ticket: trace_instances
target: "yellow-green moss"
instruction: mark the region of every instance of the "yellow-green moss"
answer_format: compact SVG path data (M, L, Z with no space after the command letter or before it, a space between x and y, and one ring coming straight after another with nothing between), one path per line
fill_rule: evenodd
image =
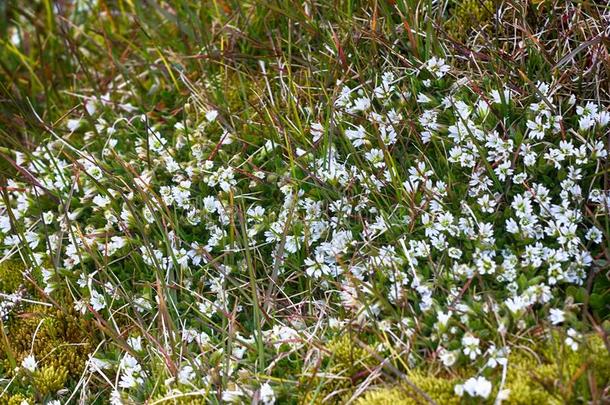
M65 386L68 376L68 371L66 367L62 366L57 368L52 365L50 366L45 366L34 372L33 377L34 385L39 395L44 396L56 392Z
M610 354L599 337L595 335L585 337L581 349L576 351L566 348L559 336L554 336L539 348L536 357L529 351L515 349L509 358L507 378L504 388L509 390L509 398L502 403L509 405L544 404L558 404L575 402L586 393L583 391L588 389L587 372L594 378L598 387L605 387L610 379ZM424 374L420 371L410 371L407 376L418 388L439 404L459 404L461 399L454 394L454 386L464 381L457 378L447 378ZM424 398L406 384L373 389L365 393L356 403L360 405L412 405L425 403ZM489 402L498 395L499 386L495 384Z
M544 404L557 404L562 403L544 388L541 384L537 382L529 372L532 365L526 362L524 363L517 363L510 367L506 388L510 389L510 397L502 403L512 405L537 403ZM409 380L438 404L457 404L461 403L461 398L455 394L454 387L463 381L455 378L445 378L425 375L421 372L417 371L408 373ZM416 405L426 403L425 398L407 384L382 388L369 391L355 403L359 405ZM538 370L540 376L548 376L550 370L543 365ZM489 398L496 398L498 390L497 385Z
M399 387L391 387L389 388L381 388L368 391L365 395L357 400L356 405L402 405L408 401L405 391Z
M344 368L352 369L357 368L361 369L371 362L372 358L370 352L356 343L349 334L344 334L330 341L327 347L331 354L333 363L337 366Z
M584 336L578 350L574 352L563 343L563 337L557 334L553 334L541 352L545 365L549 366L549 378L542 380L545 386L554 386L557 393L566 400L574 400L589 389L589 378L595 381L597 387L606 387L610 379L610 354L599 336L594 334ZM541 373L537 366L532 372L536 375Z
M596 379L603 382L610 383L610 353L600 336L596 335L587 340L588 349L585 352L590 363L590 368L593 372Z
M510 356L506 388L510 389L510 397L506 404L522 405L534 403L557 404L574 401L588 389L587 373L591 373L591 377L595 380L598 386L605 386L610 380L610 356L601 339L596 335L586 336L580 350L574 351L564 345L561 337L556 333L539 349L536 357L530 352L525 350L514 353Z
M306 391L301 403L306 404L342 404L352 396L357 379L366 377L366 371L374 366L376 361L369 351L359 345L349 333L334 338L326 345L329 359L328 367L320 372L328 375L324 377L316 377L312 380L303 379Z
M8 337L9 350L14 356L16 361L20 362L29 354L31 349L35 358L40 361L42 366L53 366L57 370L65 368L71 377L79 377L92 349L93 336L90 334L93 329L91 323L76 314L69 307L65 312L41 305L28 305L24 311L9 322L6 332ZM5 369L10 370L5 351L1 351L0 357L5 363Z
M0 405L20 402L27 399L22 393L32 393L39 400L69 385L70 379L76 381L82 373L96 340L92 322L74 312L71 296L60 292L64 295L55 294L55 298L62 303L62 309L40 304L23 304L15 308L11 315L4 323L4 337L0 339L0 371L8 378L16 377L6 393L0 399ZM28 297L44 302L46 298L32 283L24 282L23 272L27 266L15 259L0 263L0 290L11 294L21 287L26 289ZM24 358L32 353L38 363L38 368L29 377L17 371ZM40 281L36 272L31 275L34 281Z
M546 404L557 404L561 403L560 399L545 387L553 387L553 383L557 377L557 368L555 364L540 364L531 356L524 353L520 353L510 356L507 378L507 382L505 388L509 390L509 399L503 403L514 405L523 405L535 403Z
M451 15L446 24L446 28L449 34L453 37L460 40L466 40L472 29L476 30L491 22L496 8L494 0L465 0L461 1L457 1L454 7L450 12Z
M368 392L355 403L360 405L416 405L426 403L426 399L417 391L407 384L391 387L374 390ZM459 382L450 379L426 375L418 371L413 371L408 374L407 378L416 386L438 404L444 404L451 405L460 403L460 398L454 394L454 385Z
M22 405L23 403L32 404L36 402L30 397L20 393L13 395L7 395L7 394L0 396L0 405Z
M19 261L13 260L8 260L0 263L0 291L4 292L9 294L15 292L21 285L22 287L24 281L23 272L25 270L25 266Z

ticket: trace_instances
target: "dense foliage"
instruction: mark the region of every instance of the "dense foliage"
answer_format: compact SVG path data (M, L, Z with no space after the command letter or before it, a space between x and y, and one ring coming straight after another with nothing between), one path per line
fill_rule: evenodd
M610 324L608 144L610 133L609 60L610 10L603 2L533 1L227 1L82 1L6 3L1 22L0 181L0 319L0 403L308 403L405 404L428 403L601 403L610 400Z

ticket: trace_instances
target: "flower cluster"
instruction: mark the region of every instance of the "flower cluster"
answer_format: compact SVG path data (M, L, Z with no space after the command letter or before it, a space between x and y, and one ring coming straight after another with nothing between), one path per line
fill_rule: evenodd
M221 395L228 402L248 395L270 405L277 399L271 382L247 384L248 361L257 356L260 368L265 355L297 351L324 329L375 327L387 334L387 345L401 348L412 366L433 358L441 367L478 369L476 375L455 386L455 394L489 399L501 370L509 366L513 333L535 326L540 320L567 330L566 345L577 351L580 336L566 300L568 287L584 285L606 236L602 225L610 198L598 175L607 158L608 107L568 95L559 85L539 82L522 93L508 87L475 88L443 59L434 57L414 69L390 69L366 82L337 82L332 103L301 110L302 130L289 141L273 137L247 142L221 119L223 113L209 107L170 125L130 106L128 98L113 103L93 97L87 100L87 110L94 127L79 116L67 120L66 133L82 141L76 147L65 138L56 139L15 160L36 181L8 183L7 204L0 206L0 244L6 256L19 256L43 269L43 289L50 296L67 287L76 297L75 310L106 321L118 336L125 335L117 310L145 325L160 324L155 339L130 338L122 345L132 348L114 359L93 361L88 369L103 376L112 368L118 376L111 400L144 398L143 387L154 384L142 358L169 368L168 391L186 386L214 390L222 379L232 383ZM274 324L260 319L261 308L278 310L280 301L308 316ZM2 303L3 317L21 290ZM37 361L26 357L22 366L33 372ZM332 110L327 117L312 112ZM248 327L233 329L237 321Z

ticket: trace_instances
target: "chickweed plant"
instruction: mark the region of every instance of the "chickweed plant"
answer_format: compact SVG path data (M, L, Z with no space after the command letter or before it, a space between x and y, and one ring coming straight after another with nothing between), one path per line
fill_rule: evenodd
M603 403L610 400L609 160L610 118L610 8L603 0L500 0L463 3L457 0L175 0L103 0L29 1L7 0L0 5L0 404L143 403L361 404L462 403L466 404Z

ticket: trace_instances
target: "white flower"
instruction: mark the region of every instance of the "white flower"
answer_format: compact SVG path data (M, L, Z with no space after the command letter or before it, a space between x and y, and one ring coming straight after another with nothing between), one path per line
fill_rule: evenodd
M587 232L585 235L585 238L597 244L601 243L603 236L602 232L596 227L591 227Z
M93 308L95 311L99 311L106 307L106 304L104 295L97 292L96 290L92 289L91 292L90 303Z
M298 345L300 341L299 335L297 331L289 326L279 325L274 325L272 330L270 332L270 339L273 343L277 350L282 344L287 344L294 347Z
M133 388L144 383L144 379L143 378L144 374L140 365L134 357L126 353L120 363L120 368L122 369L121 378L119 386L123 388Z
M108 197L97 194L93 199L93 202L96 206L104 208L110 203L110 199Z
M184 329L182 332L182 341L188 343L189 343L193 342L198 334L198 332L194 329Z
M70 132L74 132L75 131L81 126L82 122L82 120L80 119L69 119L67 122L66 126Z
M147 311L152 309L152 308L151 304L144 298L142 297L138 297L134 299L133 303L135 307L138 312L143 313Z
M37 361L36 361L34 356L32 355L27 355L22 361L21 365L26 369L31 372L35 371L37 367Z
M492 344L488 349L486 353L490 355L486 364L487 367L494 368L498 365L506 366L507 362L507 354L510 350L507 348L503 348L497 349L495 345Z
M121 359L120 365L123 369L128 370L132 370L140 367L136 359L132 356L128 354L124 354L126 355Z
M86 110L89 115L94 115L97 109L97 100L93 98L86 100L85 105Z
M322 125L318 122L311 124L310 133L312 137L313 142L315 143L322 137L324 133L324 129Z
M55 216L53 212L52 211L48 211L43 213L43 219L44 223L48 225L52 223L54 219Z
M244 393L239 387L235 387L235 390L224 390L222 396L222 400L223 402L234 403L238 403L240 399L240 397L244 395Z
M366 159L373 164L373 166L377 167L378 168L382 168L385 164L383 151L379 149L375 148L374 148L365 154Z
M191 382L195 377L196 375L192 367L188 365L183 367L179 370L178 377L178 382L182 384L187 384Z
M195 336L195 340L200 346L204 346L209 344L210 338L208 334L206 332L202 331L202 332Z
M476 359L477 356L481 354L481 349L480 351L479 344L480 340L471 334L469 332L463 336L462 341L463 349L463 353L467 356L472 360Z
M492 390L492 383L483 377L481 376L476 378L473 377L467 380L463 385L459 384L454 387L455 392L458 396L462 396L465 391L469 396L473 397L477 396L481 397L485 399L488 398Z
M451 247L447 250L448 256L454 259L459 259L462 255L462 251L459 249L455 247Z
M552 308L554 309L550 309L550 312L549 319L553 325L557 325L565 321L565 313L563 310L556 308Z
M428 71L434 75L439 79L443 77L450 70L450 66L446 64L444 59L435 57L432 57L426 62L425 67Z
M418 103L422 104L426 104L431 102L433 100L425 94L423 93L419 93L416 99Z
M526 125L530 129L529 134L530 137L537 140L540 140L544 138L546 130L548 130L550 127L549 123L547 122L540 116L536 116L534 121L528 120Z
M235 358L240 359L242 359L247 350L247 348L242 346L237 346L232 349L232 354Z
M582 106L577 106L576 111L578 116L583 116L596 115L598 111L598 107L595 103L591 102L588 102L584 107Z
M272 405L274 404L276 399L275 396L274 392L272 388L268 383L264 383L260 388L260 398L264 405Z
M596 118L598 122L601 127L604 127L610 123L610 112L606 111L601 111L603 112L598 113Z
M113 405L123 405L123 403L120 392L116 390L113 390L111 393L110 400L110 404Z
M451 367L457 360L459 355L458 352L454 351L449 351L443 348L442 348L441 352L440 350L439 356L444 366L449 367Z
M512 313L517 313L529 306L529 303L527 299L522 296L516 296L508 299L507 299L505 303L508 308L511 312Z
M356 99L355 99L352 108L351 106L350 112L355 112L368 110L370 108L371 104L371 100L367 97L360 97Z
M329 266L325 263L323 255L316 254L313 260L310 258L306 258L304 263L307 267L306 270L306 274L311 277L315 278L319 278L324 274L330 274L331 270Z
M579 127L580 129L585 131L591 128L595 125L595 115L588 115L586 116L582 116L579 120Z
M578 340L582 337L575 329L571 328L567 331L568 336L565 340L565 343L574 351L578 350L579 345L577 340Z
M517 234L519 232L519 228L517 222L512 218L508 218L506 221L506 231L513 234Z
M395 130L393 126L389 125L385 126L385 125L380 127L380 136L383 142L387 147L396 143L397 135Z
M74 307L75 311L82 313L80 314L85 314L87 310L87 306L85 301L81 300L76 300L74 303Z
M127 340L127 344L132 347L135 351L141 351L142 349L142 340L141 336L136 336L138 337L129 337Z
M112 366L108 361L94 357L89 357L88 361L87 362L88 370L91 372L100 372L103 370L112 368Z
M441 312L438 313L438 324L441 326L446 326L448 322L451 318L452 314L452 312L450 311L446 313L441 311Z
M495 104L502 104L502 97L504 98L504 102L508 103L509 102L511 98L511 94L510 90L506 89L504 89L502 96L498 90L492 90L490 94Z
M212 122L215 121L218 115L218 111L214 110L210 110L206 112L205 116L208 122Z
M361 125L360 125L354 129L347 129L345 132L346 137L352 142L353 146L357 148L358 147L364 144L364 140L365 138L366 132L363 126Z
M10 217L7 215L5 216L0 216L0 232L7 234L11 229Z

